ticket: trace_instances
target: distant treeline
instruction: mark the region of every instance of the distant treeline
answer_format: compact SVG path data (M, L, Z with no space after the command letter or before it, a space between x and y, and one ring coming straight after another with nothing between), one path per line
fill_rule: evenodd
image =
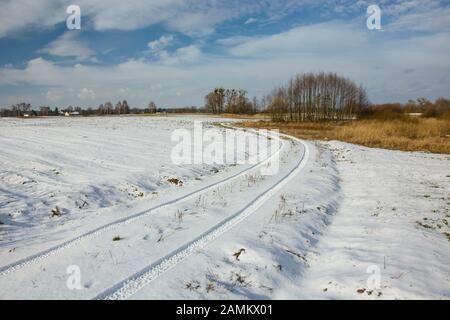
M420 116L428 118L433 118L450 119L450 99L440 98L433 102L425 98L420 98L416 100L410 100L406 103L403 104L399 103L390 103L374 105L371 105L361 111L360 118L393 119L407 115Z
M205 112L204 109L193 106L181 108L172 108L168 109L162 108L158 108L154 102L150 102L147 108L133 108L129 106L127 101L123 100L114 105L110 102L102 103L97 109L89 108L85 109L80 107L75 107L71 106L63 108L54 107L54 109L48 106L42 106L35 109L28 103L19 103L14 105L9 108L3 109L0 110L0 117L12 117L55 116L91 116L114 115L141 114L172 113L192 113Z
M369 106L365 90L360 86L355 85L352 81L332 73L325 73L313 74L299 75L289 81L286 85L275 88L270 94L259 100L254 97L251 102L246 96L247 92L243 90L216 88L205 96L205 111L216 114L226 113L235 114L251 114L259 112L269 113L274 121L290 121L294 122L349 119L357 116L361 109Z
M200 108L194 106L181 108L158 108L152 100L146 108L131 108L126 100L120 101L114 105L110 102L103 103L97 109L89 108L85 109L71 106L61 109L42 106L35 110L29 103L20 103L0 111L1 117L78 115L83 116L90 116L139 114L174 113L251 114L260 113L269 114L274 122L284 122L337 121L364 118L393 118L409 114L415 114L427 117L450 118L450 99L440 98L433 102L423 98L411 100L404 104L396 103L374 105L369 102L364 88L351 80L333 73L308 73L298 75L291 79L286 84L273 89L271 93L259 99L255 97L251 100L247 97L247 90L219 87L215 88L204 97L205 103L204 107Z
M269 114L274 122L302 122L337 121L366 118L391 118L402 117L407 114L427 117L450 118L450 99L440 98L433 102L423 98L411 100L404 104L398 103L382 104L376 105L369 102L365 89L351 80L333 73L309 73L297 75L285 84L276 88L269 94L260 99L254 98L251 102L246 96L246 90L225 89L221 87L216 88L205 96L205 111L216 114L226 113L233 114L243 114L264 113Z

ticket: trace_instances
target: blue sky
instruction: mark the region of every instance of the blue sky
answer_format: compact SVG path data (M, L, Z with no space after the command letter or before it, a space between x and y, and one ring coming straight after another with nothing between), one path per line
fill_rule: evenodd
M450 1L432 0L380 0L376 1L324 0L219 1L215 0L137 0L129 1L113 0L0 0L0 107L7 107L14 103L25 101L35 105L95 107L104 102L127 99L131 106L144 107L152 100L162 107L201 106L206 93L215 86L246 88L251 96L260 97L298 73L325 71L336 72L364 85L372 102L405 101L423 96L432 99L442 96L450 97ZM82 30L66 30L66 8L72 4L79 5L82 11ZM367 6L377 4L382 9L382 30L368 30L366 26Z

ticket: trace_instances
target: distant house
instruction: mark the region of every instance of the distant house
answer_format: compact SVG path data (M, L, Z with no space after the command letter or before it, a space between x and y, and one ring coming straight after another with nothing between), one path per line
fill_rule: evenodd
M74 116L78 116L82 115L78 112L70 112L64 111L66 112L62 112L60 113L67 117Z

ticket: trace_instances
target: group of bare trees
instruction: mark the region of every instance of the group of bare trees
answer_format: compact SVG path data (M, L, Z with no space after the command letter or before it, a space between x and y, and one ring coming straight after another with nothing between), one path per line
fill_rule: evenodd
M367 106L368 102L365 90L350 80L339 76L334 73L320 73L316 74L308 73L309 74L298 75L290 80L287 85L274 89L272 93L266 97L268 104L267 110L274 121L290 121L294 122L311 121L338 120L351 119L358 115L361 109Z
M19 103L12 106L8 109L2 109L1 112L1 116L4 117L19 117L29 113L33 110L31 104L27 103Z
M115 115L134 114L153 113L157 113L158 111L162 111L162 109L158 109L157 105L152 101L149 104L147 108L139 109L141 108L130 108L130 107L125 99L121 102L119 101L115 106L110 102L105 103L100 105L96 111L96 115Z
M220 87L216 88L205 97L205 108L206 112L210 112L216 114L226 113L241 114L250 114L255 112L257 107L254 102L252 102L246 97L247 91L240 89L239 90L233 89L225 89Z
M130 108L126 100L123 100L123 102L118 102L115 106L110 102L106 102L105 104L101 104L98 108L96 113L99 115L111 115L115 114L118 115L125 114L129 114L130 112Z

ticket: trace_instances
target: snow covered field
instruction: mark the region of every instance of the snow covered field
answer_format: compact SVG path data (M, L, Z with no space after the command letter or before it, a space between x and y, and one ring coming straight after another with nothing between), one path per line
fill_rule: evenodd
M170 156L175 143L171 141L171 132L182 127L192 131L194 121L200 118L112 117L110 118L0 119L0 298L27 299L174 299L237 299L360 298L365 299L450 298L450 170L450 157L372 149L338 142L320 143L305 142L287 137L279 139L269 138L267 142L276 146L269 160L280 158L280 170L274 175L261 175L260 170L264 164L222 165L174 165ZM209 123L226 120L201 118ZM212 126L216 131L233 130ZM227 148L224 153L235 151Z

